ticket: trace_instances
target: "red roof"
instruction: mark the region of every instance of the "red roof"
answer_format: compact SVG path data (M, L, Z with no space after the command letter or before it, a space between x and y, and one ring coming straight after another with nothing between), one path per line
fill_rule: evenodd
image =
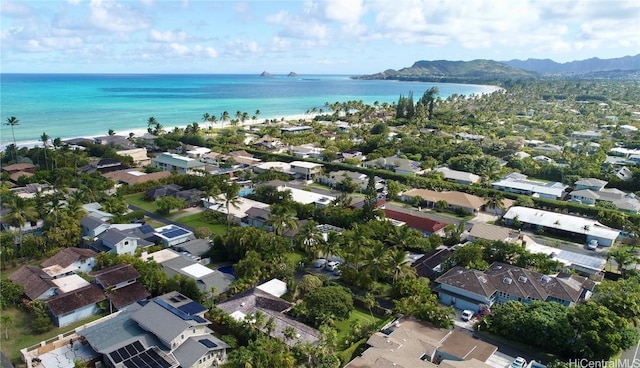
M408 213L388 209L384 208L385 217L399 221L405 222L407 226L418 230L423 232L434 233L444 228L448 224L441 222L437 221L418 215L419 213L414 214Z

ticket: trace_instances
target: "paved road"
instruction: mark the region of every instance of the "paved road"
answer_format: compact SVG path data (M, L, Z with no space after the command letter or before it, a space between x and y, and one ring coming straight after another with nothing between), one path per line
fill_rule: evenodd
M638 344L625 351L623 351L617 364L617 368L632 367L640 367L640 341Z
M168 219L155 213L147 211L142 208L133 205L129 205L128 208L134 211L143 211L147 217L154 220L164 224L167 225L176 225L186 229L192 232L196 230L193 227L182 224L179 223Z

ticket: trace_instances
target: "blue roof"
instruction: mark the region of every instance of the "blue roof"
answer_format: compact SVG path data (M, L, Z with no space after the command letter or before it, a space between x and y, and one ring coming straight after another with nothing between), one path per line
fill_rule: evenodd
M138 228L138 230L144 234L146 234L154 232L155 230L152 226L148 225L143 225Z

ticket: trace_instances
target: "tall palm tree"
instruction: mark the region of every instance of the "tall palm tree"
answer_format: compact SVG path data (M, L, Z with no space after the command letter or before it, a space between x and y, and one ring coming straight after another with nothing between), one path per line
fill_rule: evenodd
M39 218L39 214L34 202L35 201L16 196L12 196L4 204L5 208L9 209L10 213L4 216L3 220L11 226L18 228L21 240L22 238L24 227L28 222L36 222Z
M296 243L304 250L310 260L315 257L318 250L324 240L323 236L319 229L317 228L318 224L313 220L309 220L300 230L296 236Z
M617 264L618 270L624 278L624 275L626 270L626 266L638 261L638 258L631 253L628 249L624 248L618 248L611 251L607 254L607 259L613 259Z
M366 261L365 260L366 265L365 268L368 272L372 280L377 281L379 278L382 271L389 262L390 254L389 249L383 243L379 241L375 241L372 247L368 249L365 253Z
M40 135L40 140L43 142L44 150L45 167L48 171L48 163L47 154L48 148L47 150L48 144L48 142L50 138L46 133L47 132L43 132L41 136Z
M366 247L370 244L370 237L365 232L363 227L355 224L352 229L347 241L347 247L349 250L348 254L350 259L350 263L354 266L355 271L358 272L363 258Z
M222 128L224 125L224 123L230 119L230 116L228 111L224 111L221 115L221 117L220 119L222 123Z
M11 127L14 144L14 145L16 148L17 149L16 139L15 138L14 127L18 125L19 125L19 121L16 117L12 116L7 119L7 121L6 125L8 125ZM17 161L17 157L14 150L14 161Z
M398 280L410 275L415 275L415 270L411 267L407 258L407 252L403 250L399 249L392 249L389 256L387 269L391 271L391 274L394 285Z
M225 197L225 206L227 214L227 231L229 230L230 226L231 219L230 208L232 205L235 209L239 209L239 204L241 203L239 194L240 186L235 182L230 184L228 183L224 185L222 191Z
M271 226L273 231L275 235L283 235L284 231L288 229L297 229L297 220L295 216L295 212L286 207L282 206L275 205L272 206L270 211L268 224Z
M495 210L501 214L503 213L505 209L503 201L504 201L504 195L496 193L492 193L494 194L488 195L485 198L485 208L491 209Z
M340 233L334 231L330 231L327 236L326 242L325 240L322 245L322 250L324 258L328 258L330 255L335 256L340 256L342 252L341 251L341 244L343 239Z
M150 133L153 133L154 129L157 128L158 123L155 117L151 116L153 117L149 117L147 123L148 123L148 127L147 131Z

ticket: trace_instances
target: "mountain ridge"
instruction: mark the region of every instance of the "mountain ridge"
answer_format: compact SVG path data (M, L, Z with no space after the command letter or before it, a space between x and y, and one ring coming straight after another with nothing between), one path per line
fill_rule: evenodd
M549 59L540 59L530 58L525 60L517 59L501 62L513 67L542 74L579 74L597 72L603 72L619 70L623 71L640 70L640 54L635 55L629 55L617 58L601 59L597 57L581 60L576 60L563 63L559 63Z

